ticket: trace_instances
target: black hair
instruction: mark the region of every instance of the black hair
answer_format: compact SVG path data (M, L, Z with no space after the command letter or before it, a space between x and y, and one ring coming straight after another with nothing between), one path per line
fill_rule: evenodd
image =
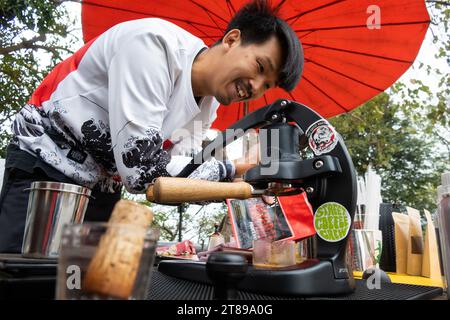
M272 8L268 0L254 0L241 8L233 17L228 24L225 34L234 29L239 29L241 32L241 41L242 45L255 44L261 44L268 40L275 35L278 39L281 45L284 64L280 68L278 86L288 91L293 90L299 81L303 70L304 58L302 46L298 37L292 28L283 20L277 16L277 10Z

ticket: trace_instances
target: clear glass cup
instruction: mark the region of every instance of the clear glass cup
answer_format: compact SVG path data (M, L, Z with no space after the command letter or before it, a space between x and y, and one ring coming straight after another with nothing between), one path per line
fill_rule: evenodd
M295 257L296 253L295 242L291 240L284 240L280 241L272 242L271 264L276 265L281 267L295 265L296 261Z
M272 240L268 239L256 239L254 240L253 241L253 253L252 262L253 266L267 266L270 264L271 258L271 252L272 252L271 248Z
M284 240L274 241L270 239L264 238L253 240L253 265L257 267L273 267L273 268L290 266L296 264L296 249L295 242L291 240Z
M72 224L65 225L62 236L58 266L56 288L56 300L102 300L106 299L145 300L148 294L154 262L156 248L159 235L159 229L141 227L136 225L122 224L111 224L95 222L86 222L78 225Z

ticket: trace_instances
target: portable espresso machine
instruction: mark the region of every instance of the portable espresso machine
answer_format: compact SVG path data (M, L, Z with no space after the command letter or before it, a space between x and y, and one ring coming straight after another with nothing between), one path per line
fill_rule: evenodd
M346 247L356 208L356 177L352 161L341 137L324 118L311 109L297 102L286 100L278 100L251 113L228 128L243 133L249 129L258 129L268 135L261 144L262 154L261 164L247 171L244 177L244 182L216 182L221 185L216 188L208 187L207 192L202 192L202 181L195 180L186 185L180 180L165 181L164 178L158 178L146 194L150 201L168 204L188 202L223 200L227 198L243 199L263 195L293 195L305 191L314 211L317 236L316 250L317 256L300 264L279 269L261 269L248 265L243 257L228 253L212 254L206 263L182 260L164 260L159 263L158 271L172 277L215 285L216 297L223 298L233 298L233 289L265 294L295 296L317 296L346 294L354 291L355 285L352 273L346 263ZM227 135L226 129L201 152L197 154L189 165L180 173L179 177L186 177L202 163L214 155L213 150L224 147L239 137L239 135ZM340 230L318 230L319 214L321 219L340 219ZM312 157L305 157L307 149ZM269 170L274 167L278 170Z

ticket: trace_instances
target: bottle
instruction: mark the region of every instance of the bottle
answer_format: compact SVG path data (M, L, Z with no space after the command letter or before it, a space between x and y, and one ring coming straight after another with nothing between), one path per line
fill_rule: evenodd
M214 233L210 236L209 241L208 247L208 251L213 249L219 245L225 243L223 235L219 232L219 224L217 223L215 223L214 228L215 229Z
M448 286L450 283L450 171L441 175L442 185L438 187L438 206L439 228L439 235L441 247L441 251L442 261L444 272L444 287L447 288L447 297L450 301L450 294Z

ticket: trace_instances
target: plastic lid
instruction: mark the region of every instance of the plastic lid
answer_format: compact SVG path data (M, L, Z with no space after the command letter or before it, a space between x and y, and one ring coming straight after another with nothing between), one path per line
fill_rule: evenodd
M437 201L438 206L442 198L444 191L444 187L441 185L440 184L437 188L437 197L436 199Z
M441 175L441 179L442 185L438 186L437 189L437 203L439 204L443 197L447 195L450 195L450 172L446 172Z
M444 186L443 187L442 185L437 187L437 203L439 204L443 197L446 196L450 196L450 185Z
M442 186L447 187L445 186L449 187L450 185L450 172L446 172L441 175L441 178Z

